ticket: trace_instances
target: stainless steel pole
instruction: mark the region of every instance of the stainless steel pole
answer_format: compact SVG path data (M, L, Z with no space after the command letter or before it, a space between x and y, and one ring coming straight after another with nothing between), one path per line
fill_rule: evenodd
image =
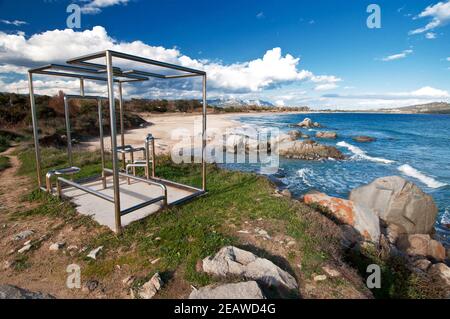
M104 141L103 123L102 114L102 103L101 99L98 99L98 115L99 125L100 145L101 155L102 175L102 181L103 189L105 189L107 185L106 184L106 177L104 172L105 166L105 162Z
M38 186L40 188L42 187L41 164L41 160L39 144L38 123L36 109L34 92L33 83L33 78L32 73L29 72L28 75L29 86L30 100L32 120L35 151L35 152Z
M118 154L117 153L117 143L116 120L114 90L114 77L113 70L112 55L110 51L106 51L106 64L107 68L108 88L109 103L110 119L111 141L112 154L113 174L114 203L115 209L115 219L116 233L120 234L122 230L121 221L120 195Z
M66 128L67 148L69 164L70 167L74 166L73 165L72 146L71 130L70 121L70 112L69 107L68 100L67 96L64 96L64 108L65 116Z
M203 191L206 191L206 150L207 138L206 134L207 126L207 99L206 94L207 78L206 74L204 75L203 76L203 115L202 142L202 187Z
M84 82L84 78L80 78L80 95L83 96L85 95Z
M120 125L121 139L121 143L122 149L125 145L124 126L124 114L123 95L122 84L123 83L119 82L119 105ZM122 154L122 159L123 169L127 168L126 167L126 155L124 151Z

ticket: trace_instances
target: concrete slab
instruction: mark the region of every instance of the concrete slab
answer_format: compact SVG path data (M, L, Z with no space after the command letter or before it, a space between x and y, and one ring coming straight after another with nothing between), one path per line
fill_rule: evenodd
M115 225L114 204L91 194L86 193L78 189L71 187L67 187L62 190L62 195L70 199L77 207L77 211L81 214L90 216L101 225L108 226L111 230L115 230ZM143 182L133 181L128 185L125 178L121 178L120 184L121 194L120 198L121 202L121 210L127 209L141 203L163 195L160 187L148 184ZM122 227L126 226L133 222L144 218L159 211L162 207L162 201L135 211L122 217ZM195 191L191 191L173 187L174 186L167 186L168 202L170 204L176 201L187 197L195 193ZM107 188L103 190L101 180L91 182L82 184L84 186L93 189L113 198L112 178L107 178Z

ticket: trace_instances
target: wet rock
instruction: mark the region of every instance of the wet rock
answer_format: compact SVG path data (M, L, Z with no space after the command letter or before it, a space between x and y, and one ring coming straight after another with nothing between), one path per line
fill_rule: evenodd
M334 159L339 160L345 159L345 156L336 148L332 146L324 145L318 143L310 140L303 140L301 141L297 141L285 142L281 143L276 146L275 150L278 150L279 155L289 158L293 158L297 159L308 160Z
M87 256L89 258L96 260L97 257L100 252L103 248L103 246L101 246L95 249L91 250Z
M300 127L309 128L320 127L320 124L316 122L313 122L310 118L306 118L301 122L296 125Z
M189 299L233 299L237 300L246 299L265 299L262 291L258 285L256 281L250 281L246 282L242 282L238 283L226 284L218 286L206 286L194 291L190 294Z
M325 194L315 192L313 193L309 193L304 196L304 202L307 204L315 204L322 208L340 222L351 226L358 231L362 239L374 242L378 242L380 235L379 219L373 211L362 206L358 205L351 201L339 198L331 197Z
M34 233L34 231L32 230L26 230L16 234L13 238L13 240L18 241L23 240L33 235Z
M356 136L358 137L354 137L353 140L357 142L364 143L372 142L376 141L376 139L372 137L366 136Z
M287 133L290 137L291 140L296 140L300 138L301 136L302 138L302 132L297 130L292 130Z
M140 288L139 289L137 294L139 298L144 299L152 299L157 292L162 288L163 284L163 282L158 272L153 277Z
M285 271L268 260L257 256L250 252L231 246L225 246L213 257L208 257L203 260L203 271L209 274L221 277L234 276L241 276L247 279L257 281L267 286L287 290L299 289L295 278Z
M433 230L438 210L431 196L425 194L422 190L412 183L398 176L392 176L379 178L367 185L351 190L350 199L356 203L371 209L384 221L389 225L395 224L401 227L409 234L430 234Z
M329 131L327 132L317 132L316 134L316 138L329 139L335 139L337 138L337 134L338 133Z
M14 286L8 285L0 285L0 299L4 300L7 299L55 299L55 297L51 296L51 295L40 292L34 292Z

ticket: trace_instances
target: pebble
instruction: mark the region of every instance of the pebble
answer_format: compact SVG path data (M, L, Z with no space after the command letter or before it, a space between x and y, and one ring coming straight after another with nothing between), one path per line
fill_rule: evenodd
M313 279L315 282L322 281L326 280L327 278L327 276L325 275L318 275L313 278Z
M158 258L152 261L151 262L152 266L153 265L157 263L162 259L160 258Z
M122 281L123 285L127 287L131 287L134 282L136 278L135 276L129 276L125 278Z
M58 243L54 243L49 246L49 250L52 251L57 251L61 249L65 246L65 243L64 242L60 242Z
M87 281L83 290L87 291L92 292L97 289L97 288L99 284L99 282L95 280L89 280L88 283Z
M31 244L27 244L29 245L26 245L20 249L19 248L18 253L22 253L20 254L27 252L32 248Z
M27 238L34 234L34 231L30 230L25 230L15 235L13 239L16 241L19 241Z
M290 241L287 243L287 247L290 247L295 246L296 242L294 241Z
M324 266L323 268L322 266L323 271L329 276L332 277L332 278L341 276L341 273L335 269L332 268L328 266Z
M8 261L7 260L3 262L2 265L2 269L5 270L9 269L13 266L14 262Z
M101 246L97 248L92 250L87 256L89 258L96 260L97 257L99 253L103 248L103 246Z

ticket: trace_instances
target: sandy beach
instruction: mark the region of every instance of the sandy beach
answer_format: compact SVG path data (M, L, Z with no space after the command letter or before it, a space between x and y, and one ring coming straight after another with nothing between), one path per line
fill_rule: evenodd
M187 136L192 137L201 133L202 121L202 116L198 114L194 115L186 114L170 114L139 114L150 124L146 127L126 131L125 136L125 144L139 147L143 146L145 138L150 132L156 139L156 144L157 154L162 154L169 153L172 148L175 144L180 142L180 136ZM207 118L207 124L208 130L213 129L221 133L225 133L227 129L231 129L240 126L239 121L232 119L237 116L256 115L252 113L240 114L209 114ZM81 146L90 150L98 149L100 144L98 138L91 141L81 143ZM110 149L110 137L105 137L104 141L106 149ZM120 136L118 136L118 142L120 146Z

